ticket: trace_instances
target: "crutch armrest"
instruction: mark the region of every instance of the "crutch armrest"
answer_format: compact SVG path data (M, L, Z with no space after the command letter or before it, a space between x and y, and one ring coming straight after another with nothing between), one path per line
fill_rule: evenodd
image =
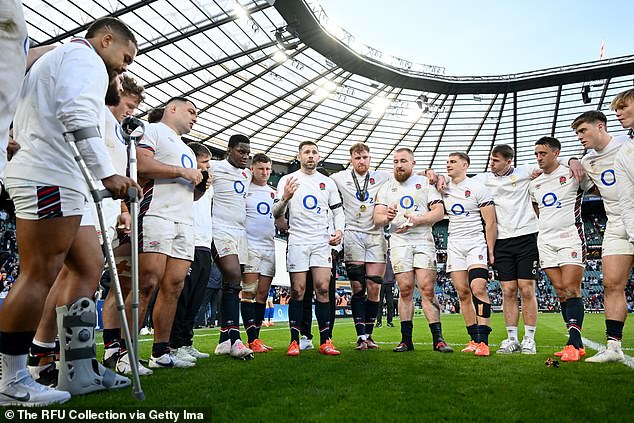
M67 142L77 142L94 138L101 138L101 134L98 127L84 127L86 128L81 128L74 131L68 131L63 133L64 137Z

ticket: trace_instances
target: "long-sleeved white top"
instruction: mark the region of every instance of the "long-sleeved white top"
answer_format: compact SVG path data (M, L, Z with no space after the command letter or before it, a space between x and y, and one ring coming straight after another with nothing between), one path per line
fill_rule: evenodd
M104 62L87 40L78 38L65 45L58 47L45 55L36 62L25 77L14 121L15 139L22 147L8 165L6 171L7 185L19 186L24 180L49 185L61 186L87 194L87 185L64 138L62 133L90 127L98 127L102 135L105 130L105 112L104 101L109 79ZM96 179L101 180L116 173L101 136L76 143L82 156Z

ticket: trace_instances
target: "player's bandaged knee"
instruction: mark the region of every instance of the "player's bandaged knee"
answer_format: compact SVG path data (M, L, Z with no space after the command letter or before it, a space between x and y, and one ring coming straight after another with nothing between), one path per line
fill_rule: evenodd
M351 281L356 281L360 283L365 287L365 281L366 277L365 270L365 266L358 264L352 264L350 265L346 265L346 268L348 276Z
M474 306L475 306L476 314L479 317L486 318L490 318L491 314L491 305L490 303L486 303L479 299L474 295L473 297L472 295Z
M256 281L248 283L247 283L243 281L242 284L242 290L243 294L253 294L253 295L257 294L258 286L259 281L257 279Z
M372 275L374 276L366 276L366 279L370 280L375 283L381 285L383 282L383 278L380 276Z
M131 269L132 271L131 262L131 256L116 256L115 259L115 263L119 277L124 277L131 278L132 276Z
M476 279L483 279L487 281L489 277L489 273L487 269L483 268L473 268L468 271L469 285Z

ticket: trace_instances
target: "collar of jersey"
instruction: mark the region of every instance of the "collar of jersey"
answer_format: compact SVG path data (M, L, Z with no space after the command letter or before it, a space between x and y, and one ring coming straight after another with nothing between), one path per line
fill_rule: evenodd
M96 51L93 45L86 39L82 37L75 37L69 42L80 43L86 45L94 51Z
M512 166L510 166L507 172L501 175L496 174L498 173L492 172L496 177L510 176L514 171L514 167Z

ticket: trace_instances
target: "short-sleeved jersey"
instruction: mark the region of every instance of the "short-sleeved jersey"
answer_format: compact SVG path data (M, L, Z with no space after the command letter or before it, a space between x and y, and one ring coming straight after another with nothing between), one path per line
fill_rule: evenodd
M493 197L495 204L497 227L497 239L504 239L513 238L538 232L538 222L532 206L529 191L529 187L532 172L537 169L535 165L528 164L515 167L511 167L505 175L497 175L491 172L477 174L472 179L485 185Z
M412 174L405 182L399 182L395 179L389 179L377 193L376 204L387 206L397 205L397 214L389 228L391 246L407 245L430 244L434 243L431 226L421 225L415 226L402 234L395 233L399 226L406 222L405 214L416 215L422 215L428 212L433 204L442 204L441 194L434 187L430 185L427 178L420 175Z
M630 140L627 144L623 145L616 157L614 166L618 182L619 198L619 208L624 225L630 240L634 242L634 141Z
M246 227L248 248L256 250L265 250L274 251L275 221L272 214L272 208L275 196L275 191L268 185L261 186L254 183L251 183L246 200Z
M466 179L458 183L451 181L447 183L447 188L443 196L443 200L449 220L448 231L449 235L454 238L468 238L478 234L482 233L484 229L480 209L494 204L493 198L486 186L470 178Z
M617 182L614 165L617 154L623 145L630 142L629 136L623 135L614 137L602 151L591 150L582 158L581 162L587 174L590 179L598 189L602 198L608 220L608 224L613 225L623 225L619 205L619 185Z
M246 200L251 182L252 175L249 169L242 169L234 166L225 159L220 161L213 161L210 171L214 177L213 186L214 190L214 194L212 214L214 228L230 228L245 229L246 211Z
M378 234L382 233L382 228L375 225L373 221L373 214L375 198L378 192L385 182L391 179L391 175L384 171L370 171L363 176L355 174L361 191L364 187L367 174L367 189L364 197L362 200L352 177L353 170L343 170L330 176L336 184L342 198L346 222L346 230L356 231L374 234Z
M191 182L183 178L179 178L153 179L147 182L143 188L144 196L140 206L140 215L157 216L175 222L193 224L193 203L194 187ZM148 149L154 153L154 159L162 163L183 168L195 168L197 162L194 152L182 141L180 136L172 129L163 123L159 122L146 125L144 137L138 147Z
M278 181L278 189L276 195L277 201L282 199L287 178L295 177L300 185L288 203L288 216L289 230L288 245L304 245L329 243L331 230L330 230L332 215L331 209L341 207L341 199L334 181L318 172L309 175L299 170L284 176Z
M104 142L117 174L122 175L126 175L128 160L127 147L120 124L109 109L106 112Z
M584 241L583 228L581 217L581 206L583 194L592 184L586 176L580 185L575 178L570 176L569 168L560 164L554 171L549 174L544 173L532 181L529 187L532 201L538 205L539 211L539 237L546 242L563 242L574 239Z

